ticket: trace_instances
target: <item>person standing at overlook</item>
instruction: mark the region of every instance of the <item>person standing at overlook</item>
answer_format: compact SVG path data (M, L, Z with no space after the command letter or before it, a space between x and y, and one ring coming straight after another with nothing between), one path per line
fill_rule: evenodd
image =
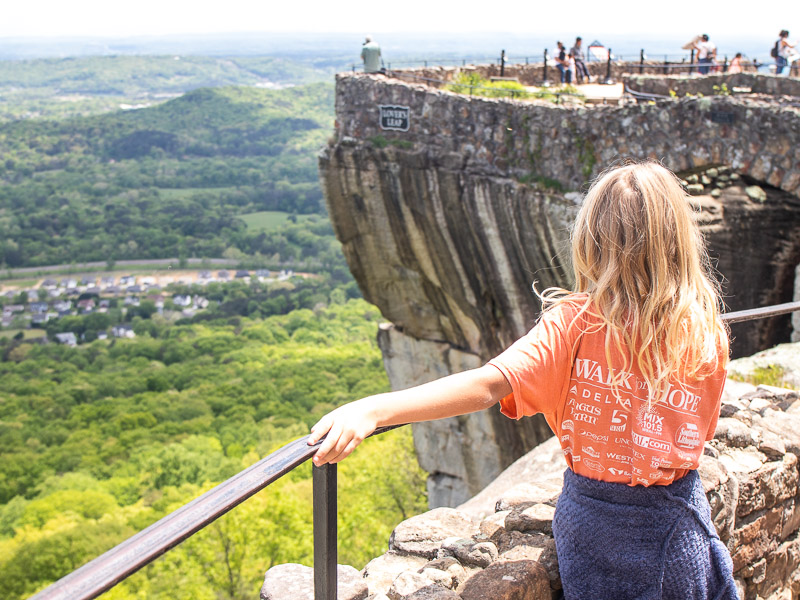
M364 64L364 71L367 73L376 73L381 72L381 51L380 47L372 38L372 36L367 35L362 46L361 57Z
M576 61L571 51L567 56L565 63L565 83L568 85L572 84L575 80L576 72Z
M554 54L555 58L556 66L560 73L560 83L564 84L566 80L567 65L565 45L561 41L557 41L557 49Z
M714 43L710 41L708 34L703 34L699 40L693 45L697 51L697 57L700 65L698 68L698 72L703 75L708 74L710 66L716 55L716 47Z
M788 42L789 30L781 30L778 38L775 44L774 55L776 67L776 74L780 76L783 72L783 69L788 65L793 54L795 54L795 44Z
M573 56L575 63L575 75L576 77L575 82L580 84L584 82L584 78L588 83L590 80L590 76L587 68L585 64L585 56L582 47L582 38L577 36L574 46L570 49L569 54Z
M627 164L606 171L592 184L572 228L571 239L575 289L542 291L543 314L530 332L484 366L412 388L368 397L335 409L312 427L309 445L323 440L312 461L317 465L342 461L377 427L451 417L499 405L501 413L515 419L542 413L559 440L568 465L552 525L564 595L567 600L625 599L700 600L738 600L729 552L715 531L708 502L697 470L705 441L713 438L718 418L729 348L727 331L720 318L721 300L701 235L680 182L671 172L654 162Z
M742 73L742 66L741 62L743 57L741 52L738 52L731 61L727 72L730 74L735 74Z

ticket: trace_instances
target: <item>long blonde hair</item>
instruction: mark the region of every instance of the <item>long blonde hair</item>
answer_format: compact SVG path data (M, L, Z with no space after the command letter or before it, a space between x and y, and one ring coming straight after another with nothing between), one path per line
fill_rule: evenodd
M612 168L601 174L591 187L578 214L571 234L572 256L576 292L589 297L583 309L596 316L606 329L605 349L607 361L613 370L612 386L617 389L625 373L633 363L637 366L648 387L649 403L658 402L668 393L671 379L702 379L720 367L720 355L727 361L728 347L727 331L720 318L721 301L718 284L713 277L703 238L692 217L686 194L674 174L654 162L643 162ZM574 298L574 294L565 295L563 290L549 289L541 295L546 308ZM612 364L612 356L619 357L623 364Z

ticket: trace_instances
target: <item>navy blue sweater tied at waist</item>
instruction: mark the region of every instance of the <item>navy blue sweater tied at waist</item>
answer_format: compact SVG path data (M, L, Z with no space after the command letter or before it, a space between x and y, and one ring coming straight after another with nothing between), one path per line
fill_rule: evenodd
M564 486L557 505L553 527L565 600L737 600L730 554L719 538L711 520L710 508L699 476L695 470L667 486L633 487L622 484L591 480L566 469L564 476Z

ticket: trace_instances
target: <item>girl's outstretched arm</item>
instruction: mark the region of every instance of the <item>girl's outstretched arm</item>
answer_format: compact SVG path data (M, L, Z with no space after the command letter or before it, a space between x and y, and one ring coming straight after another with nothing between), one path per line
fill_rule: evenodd
M488 364L482 367L448 376L413 388L372 396L341 406L325 416L312 427L308 442L311 446L328 434L313 458L314 465L339 462L345 458L368 436L378 427L391 425L440 419L482 410L493 405L512 391L504 375L496 368Z

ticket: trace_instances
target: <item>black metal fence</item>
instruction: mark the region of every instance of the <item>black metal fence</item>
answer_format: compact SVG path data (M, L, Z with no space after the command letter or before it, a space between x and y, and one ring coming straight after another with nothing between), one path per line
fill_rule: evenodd
M307 443L309 436L304 436L280 449L187 504L36 594L28 600L87 600L95 598L172 548L313 456L322 441L312 446ZM314 576L315 600L337 600L337 473L335 465L313 466ZM733 323L783 315L800 310L800 301L724 314L723 320ZM376 429L374 436L404 425Z
M630 73L642 72L646 68L656 67L664 73L685 72L692 74L706 68L713 72L727 72L733 60L726 55L719 56L707 63L701 63L693 50L681 53L648 55L644 48L638 54L614 55L611 48L602 48L608 52L595 55L590 51L586 52L585 63L612 63L627 66ZM426 59L397 60L384 63L385 70L415 68L426 68L430 66L473 66L496 65L502 69L506 66L542 64L546 67L555 67L556 61L551 51L544 49L541 55L509 56L502 49L499 56L480 55L458 58L447 57ZM773 62L761 62L756 58L749 59L744 57L738 62L743 70L758 71L770 69ZM363 71L363 65L352 63L351 68L352 72ZM786 70L797 68L788 66Z

